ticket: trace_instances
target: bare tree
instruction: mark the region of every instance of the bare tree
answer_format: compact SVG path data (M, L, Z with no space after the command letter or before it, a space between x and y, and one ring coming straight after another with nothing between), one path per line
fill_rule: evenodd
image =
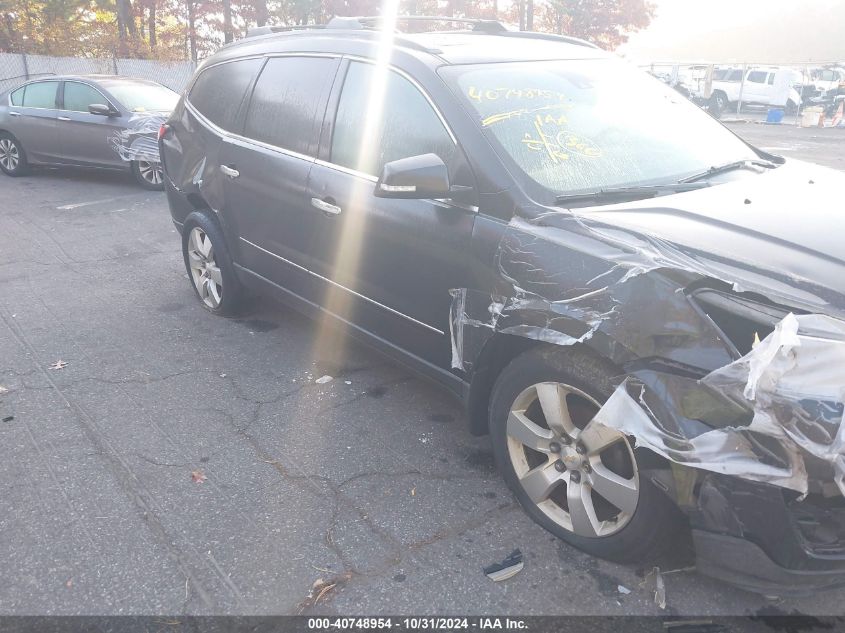
M196 28L196 7L195 0L185 0L187 12L187 41L189 49L189 54L192 61L196 63L198 58Z
M157 4L157 0L148 0L148 39L151 50L155 50L157 43L156 16Z
M234 38L232 22L232 9L231 0L223 0L223 26L224 42L228 43L232 42Z
M266 0L254 0L255 11L255 15L257 26L262 26L266 25L269 17L269 13Z

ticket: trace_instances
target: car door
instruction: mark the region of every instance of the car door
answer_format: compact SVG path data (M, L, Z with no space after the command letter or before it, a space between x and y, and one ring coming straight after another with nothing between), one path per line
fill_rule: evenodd
M88 83L65 80L60 89L57 122L59 145L59 159L63 162L77 164L121 167L126 165L115 148L111 138L118 137L125 124L126 117L122 117L116 107L97 89ZM90 113L88 107L93 104L99 104L111 106L115 112L114 116L95 115Z
M315 229L313 247L314 271L323 281L318 303L337 316L439 368L450 367L449 314L451 299L449 289L466 286L468 251L476 209L434 199L389 199L374 197L376 178L386 162L428 153L438 154L450 167L452 183L472 187L471 176L461 168L463 156L451 131L419 85L404 74L362 61L349 61L343 81L338 80L339 95L333 116L328 116L324 139L327 160L319 160L312 169L308 187L309 211Z
M317 152L320 131L326 103L339 62L337 57L301 54L276 56L268 58L256 81L246 108L242 133L225 137L220 152L220 169L226 177L223 184L227 217L238 240L239 263L251 271L302 297L310 298L313 278L303 271L311 268L311 239L313 226L307 220L313 213L306 201L306 182Z
M41 81L28 84L21 88L20 106L12 106L9 110L10 118L14 121L11 125L11 132L18 138L30 160L38 162L55 162L59 154L59 148L57 130L57 109L58 81Z

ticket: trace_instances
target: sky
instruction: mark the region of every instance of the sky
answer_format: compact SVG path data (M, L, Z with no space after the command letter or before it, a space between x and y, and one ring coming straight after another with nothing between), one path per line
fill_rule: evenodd
M638 62L667 61L691 61L781 63L845 61L845 0L652 0L657 7L656 16L648 28L632 35L628 43L617 51Z

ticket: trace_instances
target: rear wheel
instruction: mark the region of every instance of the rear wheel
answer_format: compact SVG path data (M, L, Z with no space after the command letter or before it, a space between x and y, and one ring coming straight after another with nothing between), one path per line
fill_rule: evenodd
M243 288L235 273L234 268L224 236L216 220L205 211L198 211L190 214L184 223L182 240L183 256L187 271L195 291L203 306L212 313L227 316L237 313L242 304Z
M163 170L160 162L147 161L141 160L136 160L131 162L131 170L136 182L146 189L159 191L164 189L163 178Z
M25 153L19 141L13 135L6 133L0 133L0 169L6 174L10 176L17 176L25 174L28 167Z
M553 534L590 554L620 562L642 562L655 559L673 542L673 537L681 524L679 513L670 500L640 473L637 457L628 438L620 432L592 423L593 418L615 388L617 372L585 351L574 349L562 351L543 347L531 350L518 357L503 370L495 385L490 408L490 426L496 460L505 480L531 518Z

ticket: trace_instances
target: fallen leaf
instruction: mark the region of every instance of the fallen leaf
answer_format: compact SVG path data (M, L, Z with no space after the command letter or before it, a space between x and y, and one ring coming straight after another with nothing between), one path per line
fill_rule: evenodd
M410 492L411 496L415 496L416 487L412 488Z
M207 477L202 470L198 469L191 472L191 480L195 483L202 483L206 481Z
M0 385L0 396L9 392L9 389L2 385Z
M60 370L67 366L68 363L62 360L57 360L57 361L49 366L49 369L56 370Z
M66 585L67 588L71 588L73 584L73 582L72 578L67 580Z
M314 381L318 384L325 384L330 382L333 380L333 376L325 375L315 380L317 381Z

